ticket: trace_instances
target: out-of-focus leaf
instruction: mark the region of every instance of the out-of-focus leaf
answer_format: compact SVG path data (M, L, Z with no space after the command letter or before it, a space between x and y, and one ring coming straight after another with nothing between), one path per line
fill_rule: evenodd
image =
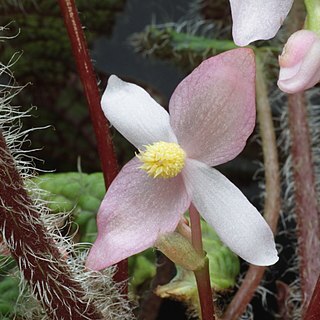
M105 187L102 173L95 173L89 174L74 172L69 172L67 173L50 173L39 176L33 179L39 188L45 190L46 192L43 196L44 200L48 203L48 206L52 213L71 212L72 220L79 226L78 233L78 239L82 242L92 242L95 240L97 231L96 224L96 214L105 193Z
M2 317L13 315L13 307L15 304L19 295L19 290L18 288L20 279L10 276L6 276L0 283L0 313L1 319L5 319Z
M45 190L44 198L48 203L48 205L53 214L57 213L70 211L73 220L78 226L78 235L79 242L91 243L95 240L97 235L96 218L97 211L105 193L105 187L102 173L95 173L89 174L73 172L67 173L51 173L45 174L33 179L39 188ZM129 258L129 271L131 290L136 293L137 287L146 281L152 279L156 272L154 249L149 249L142 253Z

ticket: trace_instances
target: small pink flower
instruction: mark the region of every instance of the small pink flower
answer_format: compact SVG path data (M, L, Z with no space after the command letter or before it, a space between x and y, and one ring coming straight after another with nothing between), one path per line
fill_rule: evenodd
M320 81L320 39L318 35L312 31L306 30L300 30L291 35L288 40L279 59L280 70L278 84L279 88L286 93L294 93L303 91L312 87Z
M255 125L255 64L252 49L236 49L206 60L179 84L172 96L169 105L170 115L139 86L124 82L115 76L111 76L102 99L102 107L106 116L119 132L139 150L140 154L125 165L110 187L101 205L98 215L98 236L88 256L87 267L92 269L99 270L116 263L127 257L140 252L153 245L159 236L174 231L179 221L192 202L203 217L216 231L224 243L245 260L256 265L270 265L275 263L278 259L272 232L260 214L249 202L239 189L220 173L211 167L231 160L241 152Z
M262 39L266 40L274 37L278 31L290 10L294 0L230 0L231 10L233 22L233 30L232 30L234 42L240 46L245 46L254 41Z

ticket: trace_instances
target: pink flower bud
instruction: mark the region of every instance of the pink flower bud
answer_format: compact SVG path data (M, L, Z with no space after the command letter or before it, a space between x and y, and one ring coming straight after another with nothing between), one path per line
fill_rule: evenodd
M279 59L280 70L278 83L278 87L283 91L287 93L294 93L303 91L312 87L320 81L320 39L316 33L308 30L300 30L291 35L288 40Z

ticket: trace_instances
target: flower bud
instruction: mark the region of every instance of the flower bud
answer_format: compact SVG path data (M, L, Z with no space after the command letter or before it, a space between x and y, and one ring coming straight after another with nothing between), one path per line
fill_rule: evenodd
M204 267L206 259L206 257L199 254L195 250L191 243L179 233L175 232L163 235L159 238L155 244L155 247L168 257L172 261L177 264L183 267L184 269L193 271L198 270Z
M288 40L279 59L280 70L278 84L279 88L286 93L294 93L303 91L312 87L318 82L320 81L320 37L315 33L308 30L300 30L291 35Z

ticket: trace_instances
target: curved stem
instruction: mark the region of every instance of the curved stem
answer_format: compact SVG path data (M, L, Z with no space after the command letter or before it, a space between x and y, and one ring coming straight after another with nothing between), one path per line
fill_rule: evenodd
M262 144L265 172L265 190L264 217L274 233L276 232L277 224L279 218L281 202L280 201L280 173L278 161L278 156L276 140L273 123L271 109L268 98L266 82L264 77L263 68L263 64L257 54L257 76L256 80L257 102L257 108L259 127ZM222 320L236 320L242 315L254 294L263 277L266 267L262 267L250 265L249 269L242 284L227 309L223 316Z
M215 320L214 309L213 298L209 272L209 262L206 258L206 263L203 268L194 272L196 279L198 290L201 312L201 320ZM192 203L189 210L190 215L192 243L195 249L200 255L204 256L205 254L203 250L201 229L200 216L198 212Z
M265 172L265 188L264 211L264 217L275 235L279 218L281 209L281 193L280 172L276 137L273 123L271 106L269 102L266 81L263 68L263 59L257 54L256 62L257 64L256 88L257 96L257 115L261 139Z
M100 103L100 95L91 60L89 55L85 38L74 0L59 0L61 11L68 33L77 68L84 90L87 101L94 130L96 136L99 155L105 182L106 188L111 184L118 172L118 166L106 118L103 114ZM118 263L118 271L115 276L115 279L118 283L128 279L128 267L127 260Z
M33 206L31 199L27 193L23 186L23 182L15 166L14 161L10 153L0 129L0 229L2 233L3 239L8 246L14 259L16 260L24 279L29 283L31 290L46 310L48 317L54 320L68 319L73 320L97 319L101 320L103 317L92 301L87 301L85 297L85 292L80 283L73 278L63 255L59 250L53 239L49 237L44 226L39 213Z

